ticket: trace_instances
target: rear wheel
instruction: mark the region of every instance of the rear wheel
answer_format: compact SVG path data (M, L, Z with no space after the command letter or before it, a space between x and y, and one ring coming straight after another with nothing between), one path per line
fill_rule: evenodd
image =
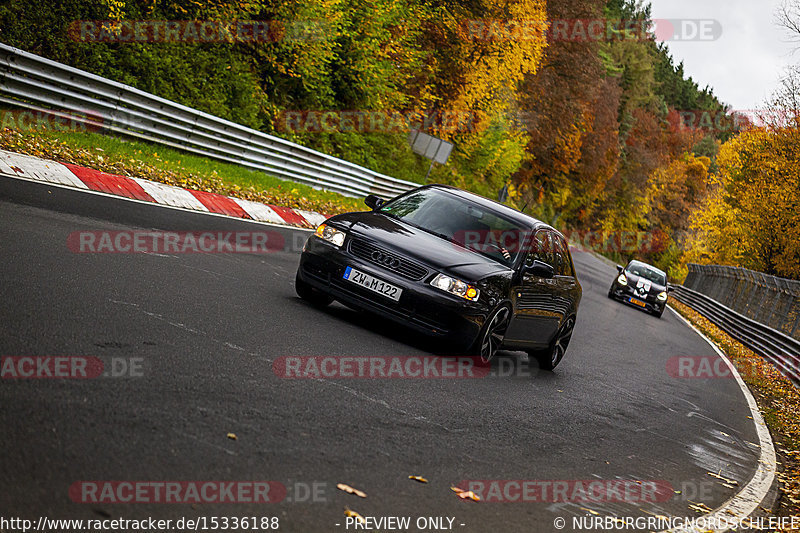
M324 307L333 302L333 298L323 292L319 291L300 279L299 275L296 276L295 285L296 292L299 297L318 307Z
M538 362L541 369L546 370L553 370L562 360L571 339L575 323L575 316L568 318L563 324L551 345L547 349L534 351L530 351L529 355L535 358Z
M474 343L472 348L472 352L480 356L482 363L488 363L492 359L502 344L510 321L511 311L508 306L502 305L493 312L489 317Z

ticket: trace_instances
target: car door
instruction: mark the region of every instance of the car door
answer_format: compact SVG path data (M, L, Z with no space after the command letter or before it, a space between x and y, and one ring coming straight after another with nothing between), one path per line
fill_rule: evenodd
M537 260L553 266L555 258L551 232L543 228L534 234L512 290L513 317L506 334L505 344L511 347L534 348L546 346L554 336L560 323L560 316L554 309L554 295L556 284L555 280L527 273L524 268Z

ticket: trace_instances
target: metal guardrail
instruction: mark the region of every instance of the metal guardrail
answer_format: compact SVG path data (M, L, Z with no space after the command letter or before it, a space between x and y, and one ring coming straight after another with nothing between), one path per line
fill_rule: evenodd
M689 264L687 277L684 286L706 295L750 319L780 331L800 341L800 281L782 278L747 269L730 266Z
M351 196L364 196L371 194L392 197L419 185L390 177L351 163L176 103L126 85L0 43L0 102L37 111L66 111L73 119L107 131L140 139L264 172L278 177Z
M771 363L785 376L793 381L795 385L800 386L800 341L786 335L754 320L750 319L707 296L684 286L674 285L673 297L680 302L690 306L734 338Z

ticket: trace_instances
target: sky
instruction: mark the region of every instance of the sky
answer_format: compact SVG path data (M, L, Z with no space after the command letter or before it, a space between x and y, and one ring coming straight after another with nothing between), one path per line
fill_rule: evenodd
M800 64L800 50L793 52L800 44L789 42L790 34L776 23L777 11L783 0L649 0L652 6L652 14L658 36L659 19L669 19L668 27L673 28L676 34L688 36L703 32L707 36L719 36L715 39L671 39L666 41L676 63L683 61L686 74L694 79L700 87L710 86L720 101L731 106L735 110L752 110L762 107L766 99L778 88L780 79L789 65Z

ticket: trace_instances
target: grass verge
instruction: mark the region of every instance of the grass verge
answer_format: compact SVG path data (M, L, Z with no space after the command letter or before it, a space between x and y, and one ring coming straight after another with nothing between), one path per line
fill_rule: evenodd
M78 131L57 131L53 129L35 128L21 130L2 128L0 132L0 149L82 166L114 174L141 178L186 188L206 191L275 205L309 210L331 215L365 208L359 199L346 197L332 192L316 190L309 186L280 179L265 173L253 171L237 165L224 163L139 141L133 141L92 132Z
M737 341L693 309L672 299L669 305L693 324L718 346L734 364L757 401L759 408L770 431L779 457L779 471L777 475L780 485L780 495L773 512L778 516L800 516L800 433L800 390L796 387L772 365Z

